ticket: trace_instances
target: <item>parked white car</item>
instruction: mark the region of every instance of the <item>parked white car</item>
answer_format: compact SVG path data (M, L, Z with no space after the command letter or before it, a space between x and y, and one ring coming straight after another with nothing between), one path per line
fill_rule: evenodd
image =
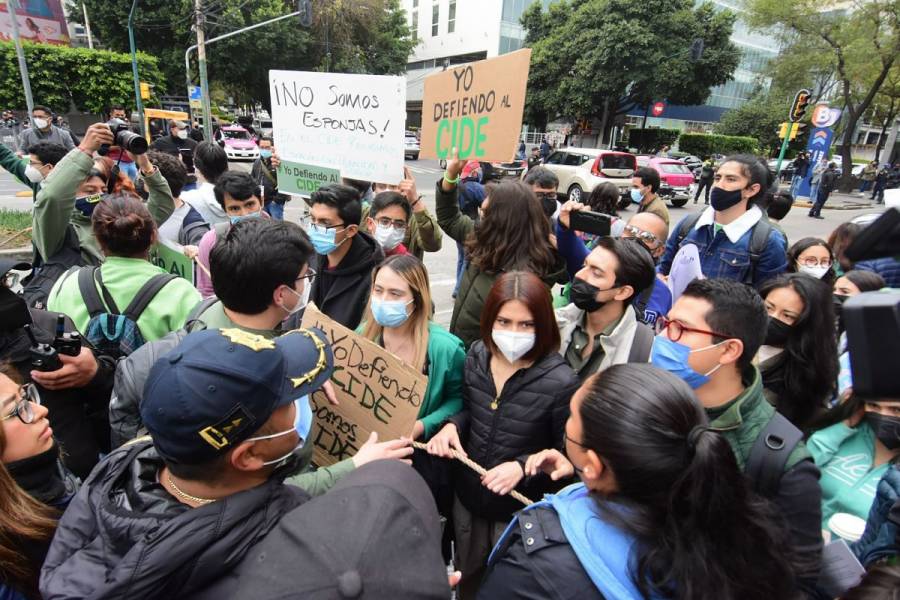
M405 132L405 143L404 158L410 158L413 160L418 160L420 152L420 144L418 139L414 133L410 132Z
M631 185L631 179L636 167L636 159L632 154L595 148L564 147L550 154L543 165L556 174L560 181L558 191L569 199L584 202L596 186L604 182L611 182L619 188L620 194L626 194Z

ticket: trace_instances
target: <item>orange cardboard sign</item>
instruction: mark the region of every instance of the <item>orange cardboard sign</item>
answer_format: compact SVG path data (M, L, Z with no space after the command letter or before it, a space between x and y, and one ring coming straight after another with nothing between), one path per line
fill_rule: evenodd
M431 76L425 79L420 151L423 158L442 159L451 158L455 147L460 159L472 159L482 161L511 161L515 155L520 134L531 54L531 49L527 48L498 57L457 66Z
M302 328L316 327L325 332L334 356L334 370L331 379L339 404L335 406L329 403L323 391L318 390L309 396L315 424L309 442L314 444L313 461L317 466L327 466L353 456L368 439L372 431L377 432L380 441L411 435L428 383L428 377L408 366L391 353L334 321L310 304L305 309L302 321Z

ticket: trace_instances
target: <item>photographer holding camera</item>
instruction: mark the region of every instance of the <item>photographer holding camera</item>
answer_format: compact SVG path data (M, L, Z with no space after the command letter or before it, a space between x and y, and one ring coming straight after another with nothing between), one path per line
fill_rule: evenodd
M95 153L105 154L111 146L117 146L130 152L139 168L145 187L149 193L147 207L157 225L165 221L174 211L174 202L166 181L145 155L147 148L146 140L130 131L123 121L111 120L116 129L115 134L108 123L97 123L90 126L80 144L59 162L44 183L36 198L33 216L33 240L36 254L35 263L42 262L27 284L24 293L29 305L45 308L47 295L57 279L72 266L98 265L105 260L91 227L91 217L93 210L104 194L111 191L119 173L116 167L107 179L107 169L95 164Z
M27 270L31 265L8 259L0 259L0 362L8 362L16 369L23 380L38 385L42 404L50 409L50 424L59 443L64 448L63 461L68 469L83 479L87 476L102 454L110 451L110 433L107 407L114 379L115 361L110 357L101 355L83 343L70 320L63 315L28 307L24 299L12 291L18 279L13 270Z

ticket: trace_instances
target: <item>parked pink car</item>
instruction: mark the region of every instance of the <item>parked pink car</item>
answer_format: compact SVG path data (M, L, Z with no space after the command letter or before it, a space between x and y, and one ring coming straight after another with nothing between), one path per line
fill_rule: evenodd
M217 132L216 139L225 150L228 160L247 160L251 161L256 160L259 156L259 150L257 144L246 129L238 125L222 126Z
M694 177L690 168L682 161L674 159L639 155L637 159L637 165L650 167L657 171L660 177L660 186L659 195L670 202L673 207L680 207L686 204L691 196L691 187L694 182Z

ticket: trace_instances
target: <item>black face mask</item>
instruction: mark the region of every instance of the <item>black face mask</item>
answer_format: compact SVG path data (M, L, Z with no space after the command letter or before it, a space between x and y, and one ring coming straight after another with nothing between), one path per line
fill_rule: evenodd
M0 330L9 331L14 331L32 322L26 301L4 285L0 285Z
M601 301L597 299L597 294L603 291L608 291L616 288L614 287L602 290L576 277L573 281L569 294L570 301L578 308L587 312L593 312L600 309L610 301Z
M728 191L718 187L713 187L710 194L710 201L712 208L716 211L724 211L736 205L742 200L741 191L740 189L731 191Z
M889 450L894 450L900 447L900 418L883 415L878 413L866 412L866 419L873 430L877 439Z
M838 332L844 332L843 313L843 305L850 296L839 294L833 294L834 311L837 319Z
M768 323L767 333L764 344L777 347L783 347L791 334L792 326L774 317L770 317Z

